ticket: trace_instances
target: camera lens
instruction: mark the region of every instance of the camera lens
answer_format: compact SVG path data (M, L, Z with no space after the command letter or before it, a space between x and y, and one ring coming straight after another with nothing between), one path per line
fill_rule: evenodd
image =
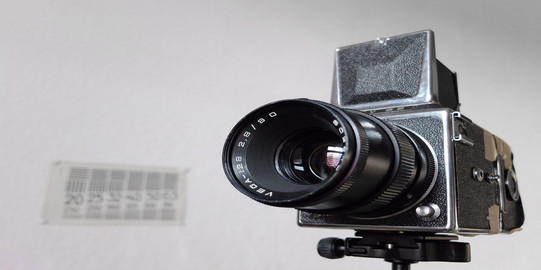
M293 207L306 211L317 213L355 215L359 217L372 217L388 215L402 211L419 201L426 195L433 184L435 167L432 153L425 143L412 133L399 127L386 123L375 117L365 113L342 109L323 102L301 99L280 101L266 105L250 113L235 126L226 141L223 154L223 166L229 180L239 191L260 202L274 206Z

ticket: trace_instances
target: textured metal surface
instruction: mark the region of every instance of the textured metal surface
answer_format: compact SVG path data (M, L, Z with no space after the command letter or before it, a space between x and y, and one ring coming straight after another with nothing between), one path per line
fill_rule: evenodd
M339 48L335 52L335 70L331 102L336 105L347 108L361 110L366 110L414 106L431 104L445 107L454 110L458 110L458 94L456 88L456 75L436 59L435 54L434 35L432 31L428 30L386 38L382 38L372 41Z
M434 39L432 31L428 30L409 34L387 38L382 38L374 41L338 48L336 54L336 70L333 93L333 103L346 107L364 110L374 108L401 106L409 104L424 104L438 99L434 91L437 81L432 77L436 72L436 61L434 51Z
M461 121L463 132L467 132L468 138L475 144L467 145L459 142L455 142L456 160L457 195L457 208L458 226L463 230L475 232L483 231L490 232L491 226L489 219L489 209L494 205L498 205L498 201L497 184L486 180L480 181L472 176L474 168L480 169L487 173L493 173L493 162L485 159L485 153L483 139L483 130L467 121Z
M455 143L457 191L457 219L460 232L484 232L497 233L501 231L510 231L520 227L524 220L524 213L520 197L514 199L508 192L504 181L506 176L512 168L512 155L510 147L503 141L470 121L461 121L463 131L474 144L468 145L459 142ZM472 175L474 169L485 171L485 178L481 182ZM506 159L508 164L504 165Z
M337 50L337 61L339 76L338 80L341 91L341 99L345 105L378 101L391 98L411 98L418 94L424 54L427 36L426 32L413 35L409 35L401 38L394 38L384 42L376 41L360 46L353 46Z

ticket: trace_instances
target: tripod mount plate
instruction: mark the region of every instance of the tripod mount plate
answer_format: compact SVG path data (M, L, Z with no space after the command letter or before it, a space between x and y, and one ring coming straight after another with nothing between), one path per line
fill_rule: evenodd
M422 261L470 262L470 247L468 243L460 242L453 242L459 238L451 235L425 234L389 233L357 232L356 237L343 239L337 238L326 238L321 240L318 244L318 253L323 257L331 259L341 258L347 256L381 258L396 265L407 265Z

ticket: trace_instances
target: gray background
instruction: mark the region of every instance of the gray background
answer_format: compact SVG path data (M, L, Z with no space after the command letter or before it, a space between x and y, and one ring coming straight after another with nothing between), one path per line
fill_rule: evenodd
M514 150L516 166L527 217L523 231L513 235L483 236L461 239L472 242L472 262L468 264L427 263L415 265L414 269L535 269L541 264L538 249L540 216L537 207L540 202L541 183L535 173L540 164L538 140L541 127L537 115L539 108L539 71L541 39L540 1L127 1L4 1L0 6L0 269L390 269L390 265L380 260L352 258L332 261L320 258L315 251L316 242L323 237L352 235L349 231L297 228L295 221L295 211L262 206L241 195L228 183L221 169L221 148L227 133L242 116L259 105L279 99L301 97L330 100L334 48L377 38L426 29L435 30L437 58L457 73L463 113L510 143ZM180 167L189 169L188 188L188 211L185 226L86 226L42 225L40 219L50 166L55 160L65 160Z

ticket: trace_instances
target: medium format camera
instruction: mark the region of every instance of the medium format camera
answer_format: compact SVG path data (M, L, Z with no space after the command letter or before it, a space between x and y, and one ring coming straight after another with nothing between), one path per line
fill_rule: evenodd
M223 153L223 165L230 182L242 193L259 202L270 205L298 209L298 225L305 226L347 228L363 231L407 232L473 234L509 232L520 228L525 220L516 177L511 149L506 142L475 124L460 113L456 84L456 75L435 58L434 35L428 30L339 48L336 52L332 104L306 99L283 100L260 107L247 115L234 127L226 141Z

